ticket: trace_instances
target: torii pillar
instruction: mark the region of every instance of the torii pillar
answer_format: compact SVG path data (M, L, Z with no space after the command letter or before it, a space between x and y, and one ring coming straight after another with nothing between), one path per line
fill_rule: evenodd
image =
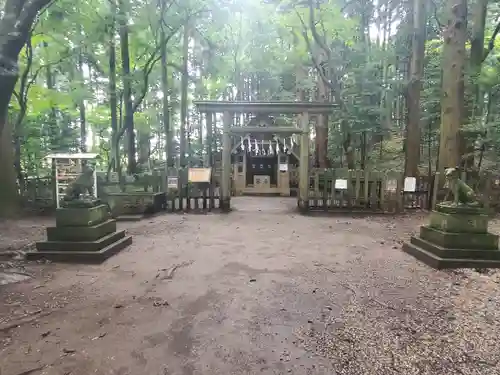
M309 114L307 111L302 113L299 117L300 126L301 130L300 141L300 153L299 176L299 193L298 206L300 211L304 213L308 212L309 208Z
M230 132L233 115L230 111L224 111L223 116L223 132L222 147L223 145L222 154L222 171L221 186L220 207L223 212L230 212L231 179L231 136Z

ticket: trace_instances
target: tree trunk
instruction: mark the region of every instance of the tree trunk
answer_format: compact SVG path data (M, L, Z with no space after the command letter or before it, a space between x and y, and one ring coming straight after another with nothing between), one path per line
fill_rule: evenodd
M486 116L486 125L488 125L494 122L495 118L496 112L494 109L495 105L498 101L498 93L495 89L491 89L488 94L488 98L486 110L487 111Z
M142 167L143 170L146 165L149 165L149 159L151 152L150 135L150 131L145 129L143 131L141 126L141 130L138 131L138 138L139 158L138 165Z
M296 88L296 100L301 102L305 101L305 91L302 85L302 82L306 80L307 76L307 74L305 68L301 65L299 65L296 70L295 76L296 78L295 86Z
M2 16L0 20L0 87L2 88L0 94L0 119L6 119L7 117L10 100L18 78L18 56L28 38L35 18L40 10L48 4L51 0L34 0L30 1L6 0L4 3ZM0 134L2 134L5 125L5 121L0 121Z
M196 152L196 157L198 166L203 166L203 122L201 113L197 113L193 118L193 122L196 117L197 124L196 131L197 135ZM199 73L199 77L196 83L194 94L195 100L202 100L206 97L207 91L206 93L204 78L205 74L205 70L203 60L203 56L199 56L199 62L198 67ZM241 91L241 97L243 101L245 91L244 80L242 78ZM241 118L241 115L237 116ZM198 48L193 48L196 50Z
M316 128L315 126L316 138L315 142L316 144L316 166L320 168L328 168L328 115L326 114L319 114L316 120ZM318 77L317 83L318 91L318 102L328 102L328 93L326 85L324 81L321 77ZM318 59L322 67L328 65L323 63L327 61L327 58L322 50ZM330 76L328 72L324 70L323 72L326 77Z
M51 149L55 148L60 148L64 137L62 133L58 127L57 118L57 111L53 101L51 101L51 106L50 108L48 125L49 129L49 142ZM45 73L46 83L47 89L51 91L55 91L55 82L54 75L51 68L51 65L47 64L45 68ZM46 53L46 56L48 56L48 50L49 46L47 42L44 42L44 49Z
M180 167L182 168L186 166L186 151L187 141L186 137L187 127L187 111L188 105L187 101L188 85L188 66L189 38L189 25L187 21L184 27L183 38L183 61L182 70L181 89L181 93L180 134Z
M169 169L174 167L173 148L173 137L170 120L169 101L168 79L167 60L167 56L166 37L164 29L162 27L161 34L161 84L163 96L162 101L163 124L166 142L165 143L165 150L167 174Z
M469 120L472 121L482 115L482 111L484 103L484 99L480 90L478 80L485 54L484 46L485 26L488 0L479 0L475 3L473 11L472 28L470 54L471 90L472 97L470 98L472 102L468 101L468 108L467 115Z
M412 59L410 65L410 80L407 93L408 97L408 121L406 137L406 157L405 176L418 176L419 172L418 168L420 160L420 142L421 138L420 119L421 114L420 109L420 97L422 86L422 78L424 65L426 32L426 0L414 0L413 7L413 32L411 46L412 44Z
M30 33L26 42L25 46L27 52L26 57L26 63L23 71L21 75L21 79L19 83L18 96L19 111L14 124L14 164L19 186L21 191L25 191L25 178L21 163L22 154L21 149L22 144L25 142L25 131L24 126L27 109L28 93L29 87L27 86L29 74L31 70L33 62L33 50L31 42L31 33Z
M450 16L444 33L444 42L442 56L443 71L442 78L442 88L443 94L441 102L441 117L440 140L438 171L441 171L448 167L455 167L460 164L459 149L459 132L463 119L464 93L464 76L465 54L465 46L467 35L467 4L466 0L448 0L448 12Z
M127 172L131 174L135 173L136 167L136 151L134 125L134 118L131 85L130 63L129 46L129 33L127 21L128 21L128 5L127 0L120 0L119 5L120 42L122 63L123 94L124 108L125 106L124 117L124 125L127 135L127 159L128 163L127 168Z
M19 207L19 198L16 181L16 174L14 166L14 150L12 146L12 129L6 121L0 121L0 126L3 130L0 136L0 217L11 217L18 213Z
M384 87L380 103L381 117L382 133L379 137L375 137L375 140L382 143L385 135L390 136L390 132L392 125L392 118L393 96L394 90L388 78L389 70L389 65L390 54L388 53L388 49L391 44L392 5L389 1L385 1L384 7L385 13L383 28L383 52L384 50L382 65L382 80Z
M81 96L78 103L80 118L80 146L81 152L86 152L87 148L86 144L87 138L86 119L86 115L85 102L83 96ZM83 93L85 87L83 71L83 58L80 50L78 57L78 78L80 82L81 92Z
M109 68L109 100L111 120L111 169L116 172L120 169L120 157L119 148L120 140L118 136L118 122L116 84L116 47L115 43L116 21L116 5L115 0L110 0L111 12L111 18L112 16L109 32L109 58L108 62Z
M18 78L18 74L8 74L10 73L2 74L1 72L5 69L4 64L1 58L3 55L3 50L0 46L0 86L3 90L0 90L0 118L6 118L8 113L8 107ZM5 125L2 120L0 123L0 132L2 132ZM15 60L17 61L17 56ZM16 66L17 68L17 62Z
M347 133L346 139L343 142L343 148L345 156L346 163L349 170L354 170L355 168L355 163L354 148L352 147L351 140L351 133Z
M471 38L470 57L469 61L470 67L469 71L470 75L468 82L468 90L465 91L469 94L465 96L465 108L464 121L472 124L476 122L482 123L481 119L484 103L484 95L480 88L478 80L481 72L482 64L486 56L484 47L485 27L488 0L479 0L473 5L472 16L472 25ZM461 160L460 167L470 169L474 168L474 163L475 135L463 131L459 133L459 155Z

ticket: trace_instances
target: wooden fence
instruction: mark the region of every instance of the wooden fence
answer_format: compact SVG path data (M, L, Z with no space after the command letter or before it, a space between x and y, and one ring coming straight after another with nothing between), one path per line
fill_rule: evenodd
M404 186L405 179L401 173L393 173L373 172L365 170L323 169L314 169L310 175L309 198L309 207L311 211L363 212L382 213L394 213L412 209L428 209L430 205L430 200L432 184L427 175L416 178L414 191L405 191Z
M403 174L399 172L377 172L361 170L331 169L313 169L310 174L309 205L311 211L346 212L394 213L418 209L428 210L433 208L435 204L443 199L446 191L443 186L443 182L439 175L421 176L416 179L415 191L405 191ZM220 208L220 190L217 176L214 176L212 184L204 186L195 186L185 183L179 191L173 189L167 193L167 212L210 212ZM19 189L24 205L34 208L45 209L55 207L53 180L49 177L27 179ZM477 192L486 206L500 213L500 176L489 173L471 173L462 173L462 178ZM166 183L164 174L159 174L148 179L147 184L152 191L164 191ZM138 190L144 188L142 183L127 185L126 189ZM108 189L119 189L118 184L100 182Z
M212 184L208 184L204 186L195 186L188 184L186 185L178 191L173 191L167 194L167 212L182 212L205 213L220 209L220 188L214 183Z
M25 208L37 209L42 210L55 208L55 187L53 178L49 177L32 177L24 180L19 187L19 191L22 203Z

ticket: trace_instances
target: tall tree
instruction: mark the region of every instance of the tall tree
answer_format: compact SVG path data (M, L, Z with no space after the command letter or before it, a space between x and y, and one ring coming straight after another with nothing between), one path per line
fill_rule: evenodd
M18 202L17 197L16 174L14 167L14 158L12 144L12 126L6 126L9 105L19 74L18 60L20 52L26 43L31 31L35 19L39 13L52 0L6 0L0 17L0 85L1 89L0 98L0 216L9 216L16 212Z
M172 132L170 120L169 100L168 77L167 54L167 43L166 34L164 29L164 25L161 26L160 37L161 48L160 52L161 58L161 77L162 99L162 116L165 138L165 152L167 173L169 169L174 167L173 157L172 136ZM162 8L161 12L164 12L163 6Z
M5 124L8 107L19 74L18 63L18 57L21 50L25 44L29 35L34 21L40 10L50 3L51 0L6 0L0 20L0 87L2 87L0 95L0 133L2 133Z
M447 4L448 20L447 25L443 33L444 41L442 56L442 88L441 111L441 120L438 170L440 171L446 168L460 165L459 147L459 133L464 117L464 72L466 57L465 47L467 36L467 0L448 0Z
M188 125L187 121L188 113L188 76L189 44L189 34L190 32L189 21L187 21L183 30L183 37L182 46L183 50L182 63L181 94L181 96L180 127L180 167L182 168L186 167L186 153L187 139L186 134Z
M129 12L128 0L119 0L119 15L120 45L122 64L122 76L124 91L123 90L124 112L124 119L123 126L126 132L127 138L127 170L129 174L133 174L136 169L136 148L134 122L134 108L132 96L132 79L130 67L129 38L128 18Z
M479 84L479 77L482 65L487 55L484 47L485 31L487 8L489 0L477 0L473 6L471 41L470 55L471 93L472 99L471 97L472 104L469 100L467 117L472 120L477 117L481 116L484 98L481 98L481 92Z
M413 0L413 28L411 46L412 46L411 53L412 58L410 65L410 80L407 91L408 115L408 120L406 138L406 157L405 176L417 176L419 172L418 167L420 159L420 146L421 134L420 121L421 117L420 104L420 96L422 88L422 83L425 53L426 29L426 11L427 1L423 0Z
M110 112L111 128L111 158L108 169L116 172L120 172L120 152L118 130L118 116L117 105L118 107L116 80L117 76L116 71L116 23L117 9L116 0L109 0L110 10L107 27L108 39L108 54L109 80L108 91Z

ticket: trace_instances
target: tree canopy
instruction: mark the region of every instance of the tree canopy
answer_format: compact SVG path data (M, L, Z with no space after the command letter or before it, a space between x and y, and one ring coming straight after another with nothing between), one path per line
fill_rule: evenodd
M19 1L4 0L0 29L2 64L7 115L2 122L2 152L0 156L2 190L10 202L22 178L44 174L43 157L51 151L94 151L102 155L104 168L135 170L136 166L154 161L185 165L203 157L204 120L190 104L193 99L334 101L338 106L330 115L321 117L314 125L313 157L318 167L340 166L403 169L411 175L462 162L467 142L462 134L469 132L480 139L482 164L474 167L496 168L498 164L500 91L499 6L486 0L395 0L316 1L310 0L204 0L200 1L150 0ZM363 147L362 156L351 158L346 150Z

